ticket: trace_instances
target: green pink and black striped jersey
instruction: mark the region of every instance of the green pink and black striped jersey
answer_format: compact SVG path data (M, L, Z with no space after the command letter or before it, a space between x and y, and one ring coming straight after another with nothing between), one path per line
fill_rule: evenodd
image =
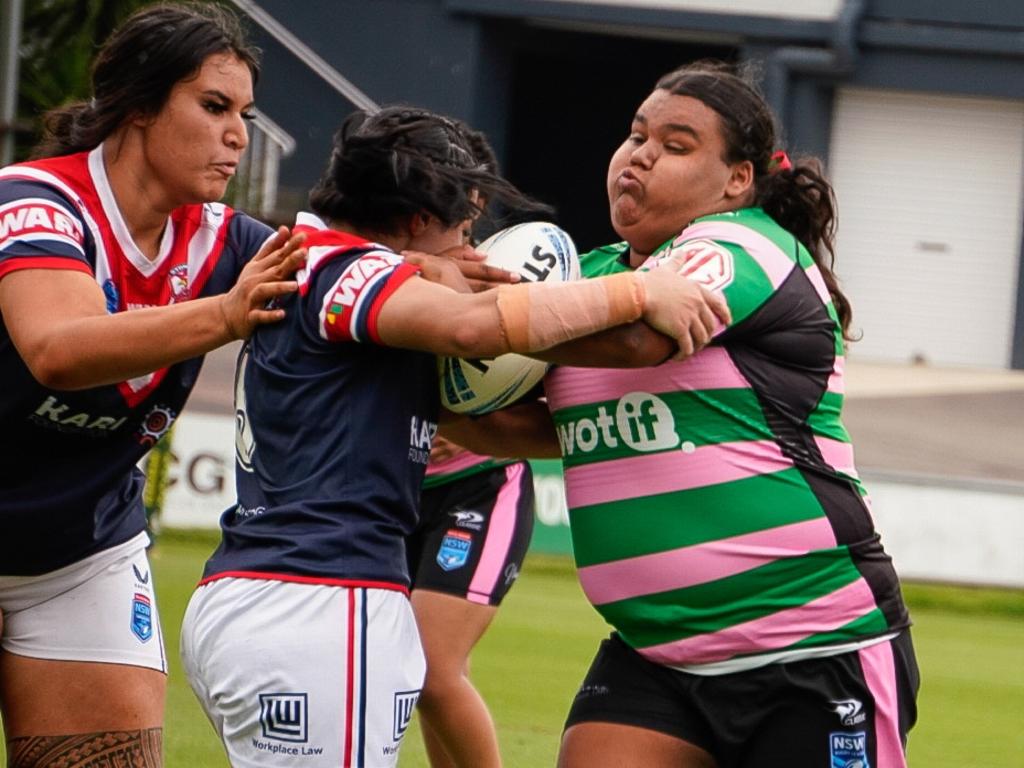
M815 655L890 634L910 624L896 575L876 533L854 465L850 440L840 418L843 395L844 346L837 316L823 278L807 250L759 208L699 218L653 256L685 252L684 273L727 298L733 317L732 325L718 329L713 343L689 359L640 370L557 368L545 380L546 391L561 445L574 551L581 583L589 599L626 642L652 661L686 668ZM583 272L588 278L629 269L627 244L619 243L583 255Z
M428 464L423 484L423 489L428 489L459 480L469 476L512 463L516 460L479 455L467 450L462 450L450 458L436 462L432 461Z

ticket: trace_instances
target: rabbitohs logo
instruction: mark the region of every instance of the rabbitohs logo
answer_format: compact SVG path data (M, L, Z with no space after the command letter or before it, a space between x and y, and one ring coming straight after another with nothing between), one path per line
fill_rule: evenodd
M734 257L732 252L724 246L710 239L694 239L684 240L681 236L670 248L655 256L645 264L644 268L654 267L668 259L682 256L682 261L678 273L698 283L709 291L721 290L733 282L735 276Z

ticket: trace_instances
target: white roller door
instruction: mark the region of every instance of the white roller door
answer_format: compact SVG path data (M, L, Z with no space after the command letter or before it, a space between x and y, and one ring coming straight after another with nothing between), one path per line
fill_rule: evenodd
M829 165L839 204L837 272L854 308L854 328L863 330L863 339L851 347L851 357L904 362L918 358L933 364L1009 367L1014 324L1021 242L1024 172L1024 102L857 89L837 91Z

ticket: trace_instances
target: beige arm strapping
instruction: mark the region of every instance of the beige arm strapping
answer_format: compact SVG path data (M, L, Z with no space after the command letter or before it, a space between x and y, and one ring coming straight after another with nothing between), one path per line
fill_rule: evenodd
M511 351L525 354L544 350L564 342L618 325L633 322L642 316L645 298L644 283L639 273L629 272L596 279L566 283L537 283L503 286L497 288L497 306L503 334Z

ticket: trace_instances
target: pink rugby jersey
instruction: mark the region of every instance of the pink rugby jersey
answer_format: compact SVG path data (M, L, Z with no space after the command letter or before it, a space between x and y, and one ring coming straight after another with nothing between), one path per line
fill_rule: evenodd
M573 543L581 583L589 599L626 642L650 660L670 666L696 668L739 660L753 666L784 654L790 659L822 654L893 633L909 624L897 577L876 533L854 466L852 448L840 418L843 395L843 342L837 316L821 275L808 251L759 208L699 218L657 254L686 250L685 273L728 299L734 322L717 333L713 343L690 359L638 371L559 367L546 378L546 391L561 445ZM583 274L592 277L629 269L627 244L619 243L583 255Z

